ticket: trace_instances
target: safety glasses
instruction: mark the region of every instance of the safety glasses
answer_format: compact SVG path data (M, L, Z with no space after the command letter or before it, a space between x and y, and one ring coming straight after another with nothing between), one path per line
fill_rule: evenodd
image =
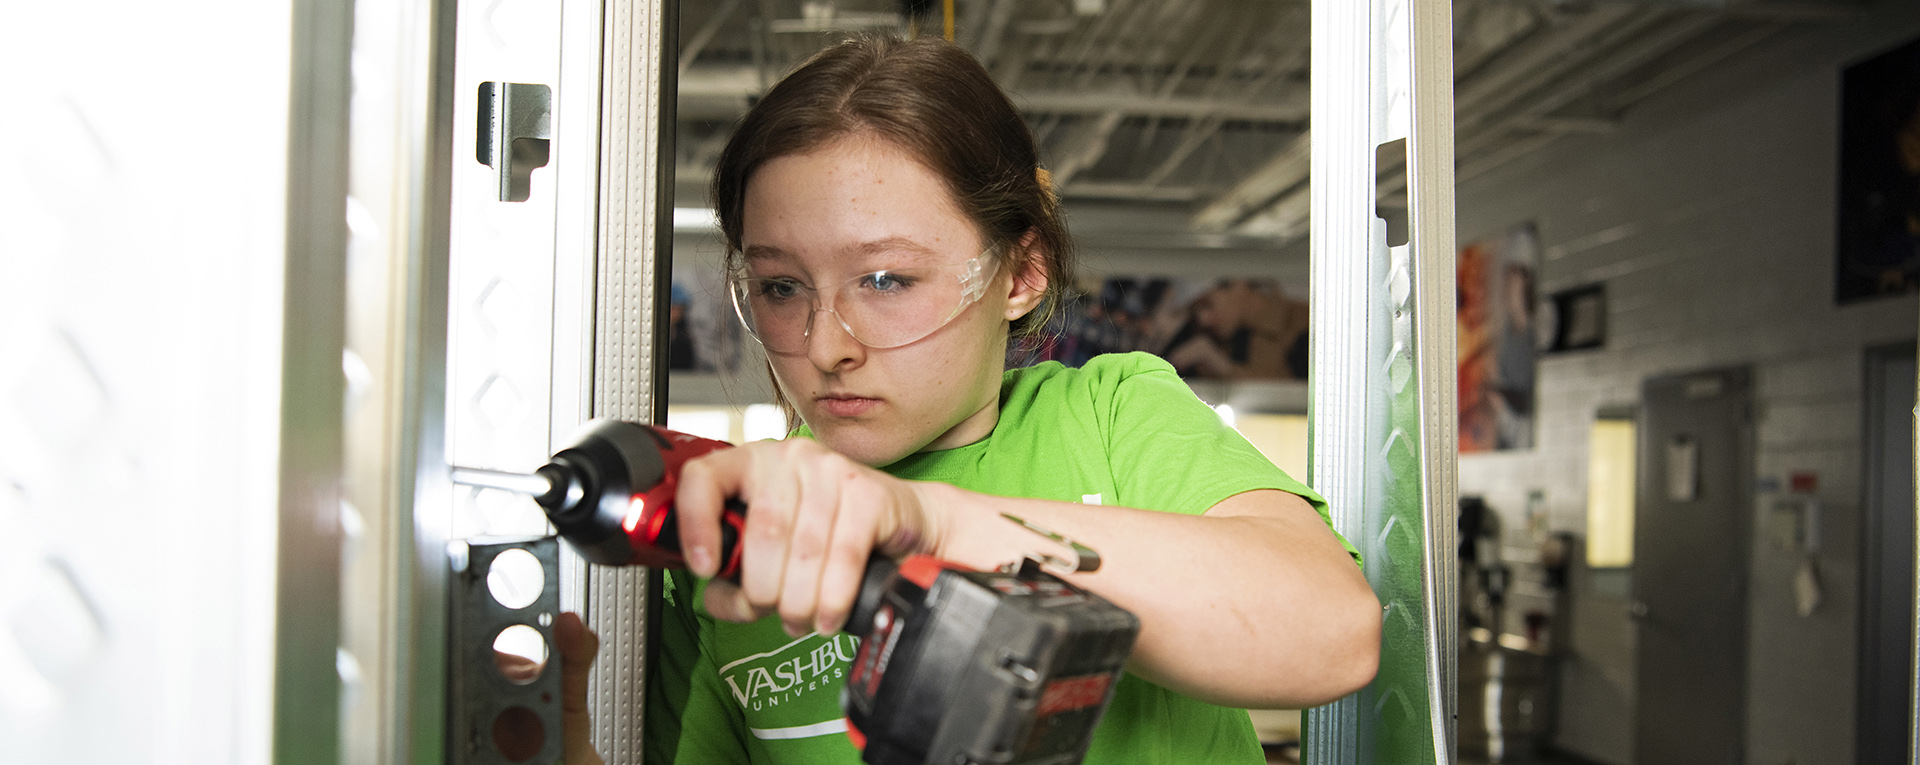
M800 353L806 349L818 313L831 313L849 335L867 347L878 349L893 348L916 342L945 326L984 294L998 267L991 248L980 255L958 264L906 267L868 272L832 285L813 287L791 277L759 277L737 274L729 279L730 293L737 314L752 336L772 353Z

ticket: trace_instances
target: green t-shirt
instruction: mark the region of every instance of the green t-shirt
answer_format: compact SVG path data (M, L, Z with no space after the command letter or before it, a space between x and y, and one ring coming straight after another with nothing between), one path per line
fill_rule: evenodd
M1127 507L1198 515L1232 495L1259 489L1279 489L1304 496L1327 519L1324 500L1277 468L1197 398L1166 362L1149 354L1100 355L1077 370L1053 362L1006 372L997 427L986 439L956 449L916 453L882 469L898 478L937 481L991 495ZM666 579L667 598L646 718L645 760L650 764L771 763L858 763L858 753L847 738L838 696L858 641L851 635L788 637L775 616L748 625L713 620L700 604L700 583L681 570ZM1127 674L1119 684L1086 759L1086 763L1264 763L1247 712L1206 704Z

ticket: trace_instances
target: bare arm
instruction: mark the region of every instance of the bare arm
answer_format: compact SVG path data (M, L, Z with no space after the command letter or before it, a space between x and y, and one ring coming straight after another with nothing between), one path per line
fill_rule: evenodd
M1102 554L1101 569L1070 578L1141 617L1142 629L1129 669L1137 675L1192 697L1226 706L1297 708L1327 703L1357 689L1373 678L1378 659L1380 608L1359 569L1309 504L1297 495L1275 490L1251 491L1226 499L1199 516L1057 502L990 497L938 484L921 484L921 490L939 504L960 509L937 555L976 567L990 567L1028 550L1046 550L1054 544L997 516L1004 511L1068 535Z
M869 554L928 553L977 568L991 568L1053 544L999 517L1005 511L1082 541L1102 553L1103 567L1076 577L1079 583L1137 614L1143 626L1131 669L1145 678L1201 700L1230 706L1303 707L1331 701L1365 684L1374 675L1379 644L1380 609L1363 576L1306 501L1281 490L1252 491L1228 498L1201 516L989 496L941 484L903 481L846 459L810 441L795 440L725 450L693 461L683 472L677 503L690 567L703 577L713 573L721 497L740 496L748 503L740 587L714 581L706 590L707 610L718 618L745 622L778 612L791 634L836 631L845 620Z

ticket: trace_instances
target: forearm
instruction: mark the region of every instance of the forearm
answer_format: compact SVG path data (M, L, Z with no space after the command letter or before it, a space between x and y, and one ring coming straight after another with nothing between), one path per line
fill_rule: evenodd
M1198 516L1047 501L993 497L939 484L919 484L924 496L951 519L938 543L939 556L977 568L991 568L1030 551L1051 551L1056 545L999 517L1006 512L1074 538L1101 553L1101 569L1069 578L1138 615L1143 625L1129 670L1163 686L1209 702L1232 706L1297 708L1325 703L1352 691L1371 678L1378 658L1379 605L1351 559L1303 499L1278 491L1249 492L1222 503L1210 515Z

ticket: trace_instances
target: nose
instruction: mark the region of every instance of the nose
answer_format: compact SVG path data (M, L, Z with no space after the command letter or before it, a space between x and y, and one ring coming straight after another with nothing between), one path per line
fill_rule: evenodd
M807 355L811 363L823 373L835 373L856 367L863 363L866 347L851 335L836 312L828 308L822 307L816 309L809 319L809 327L807 339Z

